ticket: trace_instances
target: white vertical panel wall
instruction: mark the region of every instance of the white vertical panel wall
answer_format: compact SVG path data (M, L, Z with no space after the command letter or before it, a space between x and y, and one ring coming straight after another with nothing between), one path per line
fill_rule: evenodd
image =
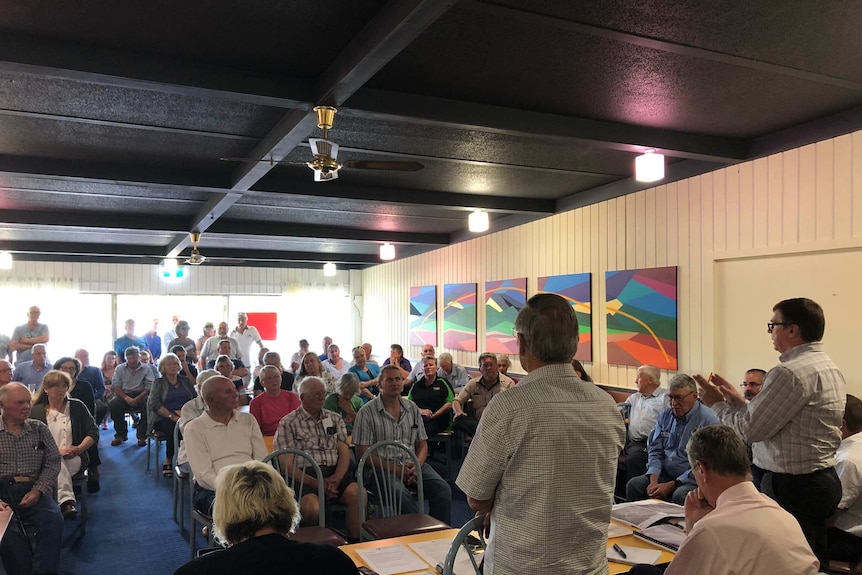
M536 293L536 277L567 273L592 272L593 330L593 363L587 367L596 381L632 388L636 368L609 365L606 360L606 339L604 272L645 267L679 266L679 365L682 372L709 372L733 350L716 349L714 269L717 261L862 248L862 131L818 143L553 216L532 223L363 271L363 337L374 343L377 353L384 354L389 343L402 343L408 357L418 357L421 347L408 345L409 287L425 285L438 285L438 310L442 308L442 284L474 282L478 283L478 353L453 352L457 363L474 365L485 344L483 295L484 281L528 277L528 296ZM767 321L773 302L768 302L762 314ZM438 339L442 344L442 317L438 317ZM790 281L786 298L805 294L794 294Z

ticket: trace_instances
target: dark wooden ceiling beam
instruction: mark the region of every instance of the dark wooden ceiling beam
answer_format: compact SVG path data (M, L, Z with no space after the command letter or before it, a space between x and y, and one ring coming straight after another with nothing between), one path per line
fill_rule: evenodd
M309 103L313 100L313 82L309 79L278 76L251 75L242 70L204 65L197 62L183 62L170 58L162 58L98 47L81 43L4 33L0 38L0 71L23 73L39 77L56 78L124 88L152 90L163 93L210 98L215 97L257 105L287 108L303 107L310 109Z
M255 192L298 195L317 197L324 193L327 198L348 199L390 204L428 206L461 211L470 211L481 208L490 212L509 213L531 213L554 214L556 201L549 199L468 194L412 189L384 188L343 184L339 181L325 183L303 182L271 176L267 176L254 187Z
M856 91L862 91L862 83L816 72L782 65L665 40L579 22L563 19L558 17L506 6L473 0L464 0L463 4L473 6L486 13L496 15L509 20L514 19L536 23L542 26L554 28L674 54L731 65L748 69L800 79L820 84L829 85Z
M352 96L341 109L343 113L371 119L378 118L419 125L429 125L461 130L475 130L557 142L563 145L567 143L587 143L601 148L640 153L649 147L673 157L728 163L735 163L745 159L745 142L737 139L688 133L651 127L544 113L409 94L363 88Z
M326 105L339 106L447 10L454 4L454 0L390 0L353 39L341 53L322 73L315 85L313 102ZM302 110L294 109L289 111L249 155L250 161L237 168L231 189L241 193L248 190L274 167L271 163L259 161L266 159L280 160L311 134L317 125L315 116ZM204 232L240 198L226 193L222 198L214 198L196 218L191 229ZM186 236L177 236L168 247L168 256L174 256L191 243Z
M164 257L144 257L112 256L85 254L80 255L70 254L20 253L14 256L15 261L33 261L83 263L132 264L139 265L158 265ZM267 260L253 262L253 267L260 268L320 269L322 264L329 260L313 261L281 261ZM250 267L246 262L237 261L233 262L204 263L198 266L186 266L190 273L195 273L199 270L211 267ZM352 263L337 263L338 270L361 270L367 268L374 264Z
M390 231L383 231L354 228L293 224L288 224L280 222L262 222L224 219L218 221L208 230L212 233L237 235L264 239L271 238L314 238L322 241L335 240L346 240L381 243L388 242L395 244L423 244L439 246L449 245L449 234L417 233Z

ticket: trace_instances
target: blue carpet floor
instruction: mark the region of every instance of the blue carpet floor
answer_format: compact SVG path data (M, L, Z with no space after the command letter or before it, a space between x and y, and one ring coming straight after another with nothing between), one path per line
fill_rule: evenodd
M188 541L186 532L182 533L172 519L172 480L163 478L160 472L160 460L155 471L146 474L146 447L137 447L131 429L129 442L116 447L109 446L113 436L113 430L101 430L100 450L103 463L101 469L101 492L89 496L89 515L86 534L81 537L78 521L66 521L60 571L64 575L124 574L169 575L188 560ZM453 486L452 524L459 527L473 516L463 493ZM443 475L441 452L431 464ZM452 461L452 479L457 476L461 461ZM206 547L206 541L198 534L198 548ZM164 447L159 458L164 458Z

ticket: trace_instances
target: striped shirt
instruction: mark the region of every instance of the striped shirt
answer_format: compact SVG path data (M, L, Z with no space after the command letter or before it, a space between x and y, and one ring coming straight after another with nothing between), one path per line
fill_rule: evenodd
M362 407L357 415L353 430L353 444L363 446L370 446L380 441L387 440L399 441L415 453L415 447L418 442L427 440L427 436L418 405L402 397L399 398L401 405L400 415L398 421L386 411L381 397L377 396ZM387 459L399 461L407 455L393 447L389 447L378 453Z
M624 444L625 426L612 397L594 384L581 381L569 363L547 365L530 372L517 386L496 395L486 408L456 483L470 497L480 500L494 499L489 544L485 557L485 575L520 575L526 573L600 575L608 572L605 549L619 452Z
M841 440L840 428L846 401L845 381L842 373L823 350L820 341L796 346L780 355L780 364L770 370L764 379L761 392L737 410L725 402L717 402L712 408L722 422L735 428L748 441L752 443L753 463L763 469L774 472L801 475L834 466L834 457Z
M321 466L336 466L338 461L338 442L347 443L346 425L340 415L331 411L323 409L316 419L301 406L282 418L275 433L274 446L277 450L289 448L299 449L306 452Z
M17 476L28 476L34 481L34 488L38 490L45 496L53 497L61 464L61 458L55 441L47 425L34 419L28 419L24 421L20 435L15 435L8 430L4 419L0 416L0 477Z

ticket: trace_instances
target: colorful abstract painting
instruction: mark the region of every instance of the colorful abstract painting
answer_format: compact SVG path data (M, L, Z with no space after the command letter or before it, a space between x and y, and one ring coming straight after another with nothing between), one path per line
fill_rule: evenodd
M409 336L409 344L414 345L422 345L429 344L437 346L437 309L436 298L437 290L436 286L410 287Z
M538 277L538 293L554 293L566 299L571 305L576 313L579 326L579 343L575 358L581 361L592 361L591 290L591 273L585 273Z
M485 282L486 341L486 347L485 351L495 353L505 353L514 354L518 353L517 341L513 334L514 323L519 311L526 303L526 278L509 280Z
M443 347L448 349L466 351L477 351L477 284L473 283L463 284L445 284L443 290Z
M678 366L677 295L677 267L657 268L606 272L607 360L610 364L637 366L650 363L658 368L675 370Z

